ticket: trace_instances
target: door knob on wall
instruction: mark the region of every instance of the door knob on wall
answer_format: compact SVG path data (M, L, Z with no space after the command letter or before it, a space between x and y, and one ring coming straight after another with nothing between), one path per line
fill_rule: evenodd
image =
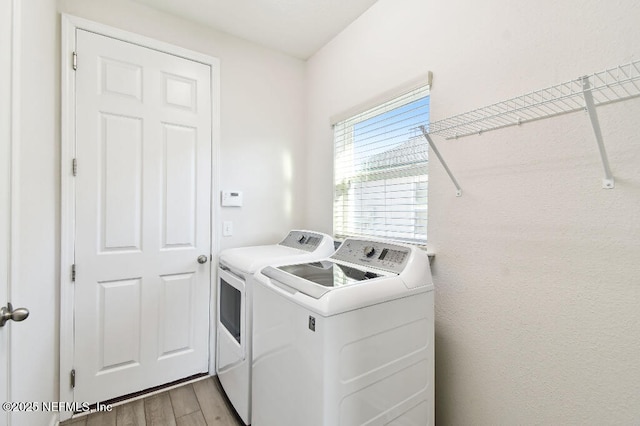
M25 320L29 315L28 309L24 308L18 308L14 310L12 304L8 302L7 307L0 308L0 327L4 326L7 321L12 320L18 322Z

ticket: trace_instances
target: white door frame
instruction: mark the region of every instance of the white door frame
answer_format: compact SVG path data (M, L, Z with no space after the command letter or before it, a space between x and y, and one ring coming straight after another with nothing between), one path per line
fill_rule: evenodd
M16 284L16 255L18 248L18 240L16 221L18 217L18 151L20 136L20 101L19 93L20 75L19 71L20 57L20 0L11 0L2 3L0 10L2 18L2 28L0 32L2 43L2 52L7 54L0 58L0 75L3 96L0 106L3 122L0 128L0 209L0 305L4 306L11 301L11 290ZM11 359L16 350L11 345L11 332L12 326L11 322L6 324L0 332L2 340L0 358L0 398L3 402L12 400L12 377L16 376L12 369ZM11 412L0 411L0 425L11 425Z
M218 230L219 204L215 195L219 193L218 186L219 179L218 170L220 124L219 119L220 68L218 59L210 56L105 25L62 13L61 58L61 229L60 326L60 400L70 402L74 400L73 390L70 385L70 374L74 364L74 333L73 329L74 287L71 277L71 266L74 262L75 218L75 194L72 167L76 144L75 135L75 100L76 96L75 75L73 68L73 53L76 47L76 30L81 29L135 44L180 57L202 63L211 67L212 135L212 173L211 196L212 203L211 220L211 253L217 253L219 246ZM210 305L209 328L210 341L209 356L209 372L215 372L215 305L216 295L215 286L212 286ZM60 421L70 418L72 413L68 412L60 412ZM214 275L216 268L212 265L210 269ZM210 283L214 282L215 277L211 276ZM83 58L78 58L79 67ZM97 401L77 401L93 403Z

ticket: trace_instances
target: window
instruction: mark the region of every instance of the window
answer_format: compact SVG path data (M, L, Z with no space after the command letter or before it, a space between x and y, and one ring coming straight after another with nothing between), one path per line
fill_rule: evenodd
M428 126L429 116L429 86L425 85L379 105L334 124L334 233L336 238L355 236L378 237L419 244L427 243L428 144L419 129L420 125Z

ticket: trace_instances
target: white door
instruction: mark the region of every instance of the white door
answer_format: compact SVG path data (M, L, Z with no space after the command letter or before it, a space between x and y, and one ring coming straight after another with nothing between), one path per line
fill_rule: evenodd
M12 115L11 108L11 96L7 96L11 91L11 79L12 59L11 55L12 27L12 1L2 1L0 7L0 93L4 94L0 98L0 306L5 306L9 300L8 288L9 274L10 244L10 227L11 197L10 193L11 165L11 119ZM9 337L9 326L0 328L0 404L9 400ZM0 426L7 426L9 412L0 411Z
M210 270L211 168L211 66L78 29L76 33L77 58L76 85L76 145L77 175L75 179L76 212L74 321L75 325L74 364L76 385L74 391L74 401L102 401L208 371Z

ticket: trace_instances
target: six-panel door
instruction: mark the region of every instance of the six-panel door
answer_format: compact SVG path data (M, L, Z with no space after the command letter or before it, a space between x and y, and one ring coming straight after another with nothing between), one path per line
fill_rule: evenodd
M76 372L75 400L93 403L159 385L208 370L210 278L210 262L198 264L197 257L210 254L211 176L211 107L210 66L79 29L77 33L78 68L76 74L77 137L76 216L75 348L74 365Z

